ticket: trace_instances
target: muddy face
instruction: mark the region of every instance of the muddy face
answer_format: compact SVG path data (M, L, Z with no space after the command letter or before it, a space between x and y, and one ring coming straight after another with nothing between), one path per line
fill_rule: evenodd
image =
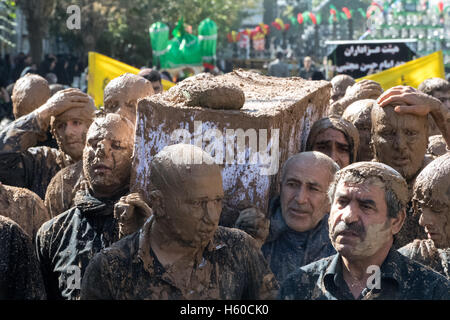
M419 224L424 228L429 239L432 239L437 248L446 248L450 247L450 154L448 153L431 162L418 176L415 182L414 187L413 203L416 213L420 214Z
M304 156L289 163L282 181L281 186L280 198L282 215L287 225L292 229L298 232L303 232L314 229L319 222L329 210L329 204L326 193L331 177L329 166L317 162L317 158Z
M428 126L427 118L406 114L400 115L396 113L392 107L381 108L374 104L372 111L372 141L375 159L390 166L396 170L407 180L411 180L417 173L421 169L428 142L427 136Z
M394 234L391 224L391 220L388 216L384 189L382 183L373 180L359 184L340 182L337 186L334 199L331 208L329 222L330 238L335 249L342 255L348 258L355 259L359 259L372 256L382 249L392 244Z
M61 150L76 161L81 160L86 140L86 135L89 127L92 121L93 112L85 112L80 108L75 108L67 111L59 116L52 124L52 132Z
M420 214L419 224L424 228L428 238L432 240L437 248L450 248L450 223L449 219L450 215L450 204L445 205L431 207L427 206L421 206L419 210Z
M127 73L110 81L104 91L104 107L106 112L118 114L128 119L134 124L136 119L136 115L137 101L140 99L154 94L152 83L140 76Z
M83 152L83 170L86 177L91 188L98 197L110 197L129 183L134 137L134 131L131 123L118 115L113 114L109 114L103 118L96 119L89 129L87 135L86 145Z
M223 190L222 185L222 178L218 167L205 165L193 165L190 169L183 170L186 178L180 185L169 188L163 191L164 197L164 207L168 222L174 235L180 242L187 246L195 248L205 246L212 238L217 229L222 209Z
M335 161L342 168L350 164L350 146L344 134L340 131L332 128L328 128L320 132L317 136L313 145L313 149L312 150L321 152L327 155Z

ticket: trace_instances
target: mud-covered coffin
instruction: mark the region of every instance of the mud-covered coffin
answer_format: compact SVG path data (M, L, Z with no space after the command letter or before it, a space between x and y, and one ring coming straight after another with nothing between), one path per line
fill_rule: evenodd
M241 70L237 70L225 75L214 77L214 81L226 85L233 84L241 88L245 96L245 102L240 110L232 110L229 105L227 110L190 106L185 99L180 99L180 90L173 88L161 95L157 95L141 100L138 105L136 128L135 150L132 170L131 185L132 190L138 190L148 197L149 175L149 164L152 157L167 145L178 143L190 143L201 147L213 156L215 160L222 168L223 184L225 195L221 224L231 226L237 217L239 207L252 204L267 212L269 199L278 193L281 165L288 157L299 152L306 141L307 136L313 123L324 115L330 96L331 84L326 81L309 81L299 78L275 78ZM191 83L183 86L181 92L187 98L191 98L190 85L202 88L202 76L190 79ZM239 102L240 97L229 97Z

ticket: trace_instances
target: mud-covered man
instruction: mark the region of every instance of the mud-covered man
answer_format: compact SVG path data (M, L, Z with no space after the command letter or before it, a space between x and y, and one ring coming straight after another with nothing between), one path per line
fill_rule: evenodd
M30 238L34 241L35 237L40 226L51 218L41 198L31 191L27 189L0 184L0 215L10 218L20 226Z
M49 299L78 299L80 292L80 281L89 262L94 254L118 240L119 236L117 221L114 216L114 205L124 196L128 194L134 135L134 126L130 121L116 114L107 114L96 118L90 127L87 134L86 145L83 152L84 187L76 195L74 202L74 207L47 222L39 229L36 241L38 255Z
M331 158L342 168L356 161L359 147L359 132L351 122L334 116L318 119L313 125L308 136L304 151L316 151L324 153Z
M10 185L27 188L34 192L43 199L48 185L53 176L62 168L81 159L85 136L92 119L95 110L94 101L78 89L67 89L58 92L37 109L15 120L0 132L0 176L3 183ZM42 146L36 147L37 143L46 134L49 124L57 141L59 149Z
M450 139L450 112L441 101L429 95L420 92L413 88L404 86L398 86L390 89L383 94L373 106L371 115L372 125L372 147L375 160L387 164L399 172L407 181L409 189L409 199L411 199L414 180L420 172L432 159L425 157L428 141L428 120L427 115L430 113L448 146ZM407 216L404 227L398 236L396 245L398 249L416 239L422 239L425 235L418 222L419 217L413 213L412 206L408 204Z
M447 153L430 163L417 177L414 185L413 198L413 207L416 213L420 216L419 223L425 230L428 239L421 240L417 240L398 250L406 256L432 268L450 279L450 171L450 153Z
M371 140L371 110L373 105L376 101L372 99L362 99L364 100L359 100L351 104L344 112L341 118L352 123L357 129L359 133L359 147L357 156L356 161L371 161L373 158L373 154L372 150L370 146Z
M82 285L82 299L213 299L256 299L273 298L277 291L278 285L255 241L243 231L218 226L224 196L220 169L209 155L196 146L179 144L165 148L152 159L150 166L150 179L153 183L150 198L153 215L146 223L142 229L122 239L109 248L96 255L87 269ZM193 159L202 159L202 163L196 164Z
M365 79L355 83L347 88L343 97L338 100L331 103L327 111L327 115L340 117L348 106L357 101L365 99L377 99L383 92L381 85L374 81Z
M335 102L344 97L346 92L347 88L355 84L355 82L354 78L348 75L342 74L341 75L337 75L330 80L332 87L331 93L330 104L334 103Z
M104 93L104 108L106 113L117 113L127 118L134 126L136 119L136 110L138 100L148 96L154 94L151 82L140 76L127 73L110 81L105 88ZM56 174L50 183L45 198L45 203L50 213L54 216L67 210L73 206L73 201L75 194L80 188L80 182L84 179L83 174L82 163L78 162L68 166Z
M128 73L126 73L110 81L104 90L104 108L107 113L116 113L128 118L134 125L136 121L137 103L139 99L149 96L154 95L154 90L151 82L144 78L144 77Z
M408 190L406 182L400 174L385 164L373 162L358 162L338 171L329 190L331 206L329 222L330 239L338 253L303 267L289 276L281 286L280 297L284 299L372 300L379 299L399 300L422 299L441 299L448 300L450 296L450 281L441 275L405 257L393 249L394 236L400 231L406 215L405 211L408 198Z
M280 194L271 201L269 212L270 225L269 230L269 235L262 247L262 251L272 270L280 284L291 273L299 267L335 253L328 236L328 215L330 206L327 196L327 190L335 174L339 169L338 165L329 157L319 152L303 152L290 157L283 165L281 173ZM254 214L254 210L246 209L249 211L242 211L235 225L252 235L257 231L251 228L256 224L260 218Z
M30 238L20 227L20 226L10 219L0 215L0 300L40 300L46 298L44 286L36 255Z

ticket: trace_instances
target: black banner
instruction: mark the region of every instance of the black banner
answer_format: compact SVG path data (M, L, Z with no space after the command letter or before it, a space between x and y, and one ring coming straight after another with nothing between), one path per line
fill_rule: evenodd
M334 49L327 57L332 61L336 68L335 74L347 74L356 79L371 74L375 73L397 66L414 59L415 54L408 46L405 42L390 42L387 39L386 42L372 41L362 42L334 43L330 42Z

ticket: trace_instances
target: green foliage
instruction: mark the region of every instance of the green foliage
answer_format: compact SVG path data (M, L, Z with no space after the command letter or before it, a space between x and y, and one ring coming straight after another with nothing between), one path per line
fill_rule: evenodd
M218 30L218 50L226 44L226 34L232 30L238 28L245 13L244 11L254 5L255 0L168 0L164 1L146 0L107 0L101 1L101 5L87 7L87 0L59 0L54 15L50 20L50 31L52 36L58 35L66 43L73 47L73 51L80 51L84 53L93 48L88 49L85 44L86 36L90 33L95 39L95 50L99 52L113 57L138 67L149 64L152 59L152 53L149 32L149 28L152 23L159 21L163 22L169 26L170 30L174 29L179 19L183 16L185 24L192 26L193 33L197 34L197 28L202 19L209 18L217 24ZM64 10L71 4L78 4L82 8L81 31L68 30L65 26L67 15ZM96 25L90 30L86 30L86 25ZM92 14L85 14L85 11Z
M0 42L5 44L11 47L15 47L14 41L12 39L15 33L15 29L16 23L15 24L16 12L16 5L15 1L5 0L0 2Z

